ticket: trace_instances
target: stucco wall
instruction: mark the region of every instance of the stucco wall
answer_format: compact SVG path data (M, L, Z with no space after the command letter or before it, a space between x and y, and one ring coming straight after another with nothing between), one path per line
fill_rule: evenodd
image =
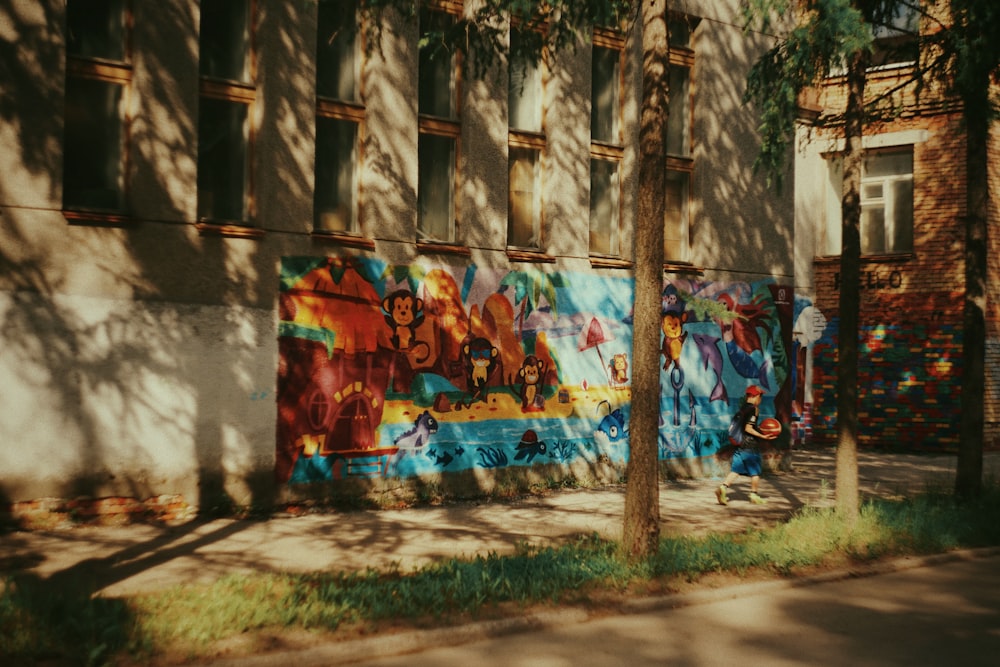
M199 85L197 1L134 2L132 81L127 101L127 219L110 225L70 224L61 212L65 75L65 2L17 0L0 8L0 86L5 92L0 125L0 464L0 502L46 497L182 494L193 505L268 503L283 491L275 482L281 281L284 258L358 256L396 266L484 267L502 274L521 271L572 272L604 280L628 280L630 270L592 269L587 251L590 54L587 42L552 61L558 72L547 85L546 263L511 262L506 252L507 144L505 75L464 80L459 173L459 242L469 254L420 253L416 246L416 33L411 24L389 21L364 65L365 141L361 174L363 231L373 250L351 248L312 237L316 5L258 0L253 160L255 239L205 233L196 226ZM746 62L760 45L743 43L735 16L709 1L712 18L701 23L695 39L693 237L701 283L788 284L793 256L790 204L753 179L748 169L755 152L750 112L738 104ZM630 32L623 107L626 121L623 202L623 257L630 258L635 212L640 71L638 30Z

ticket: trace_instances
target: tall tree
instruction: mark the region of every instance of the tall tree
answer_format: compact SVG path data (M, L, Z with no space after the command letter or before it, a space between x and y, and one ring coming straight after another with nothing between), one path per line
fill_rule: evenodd
M990 100L990 90L1000 71L1000 5L993 0L950 0L950 28L944 32L945 52L953 58L943 73L962 103L966 134L965 284L963 304L961 419L955 490L960 497L972 497L981 493L983 462L985 356L987 295L988 179L990 130L996 110Z
M861 49L850 55L847 74L847 102L844 127L845 147L843 158L842 221L842 245L840 261L840 283L837 373L837 441L835 495L837 509L844 516L852 519L859 514L859 483L857 450L858 416L858 372L859 350L858 341L860 301L860 263L861 173L863 157L863 138L864 94L868 59L866 50Z
M818 85L833 70L847 65L847 106L841 118L845 142L842 200L842 248L841 252L837 378L837 426L836 499L838 511L852 519L857 516L859 504L857 450L858 411L857 398L858 334L860 291L860 190L866 71L872 36L870 20L883 3L858 0L746 0L745 11L749 24L759 23L764 31L771 30L775 17L785 17L784 30L773 47L753 66L748 77L745 100L755 103L761 114L761 148L755 166L766 171L769 179L779 188L790 144L794 141L800 96L807 89Z
M641 11L643 64L642 102L640 112L639 178L640 187L634 243L635 275L633 354L635 366L632 384L632 409L623 542L627 553L637 558L657 553L659 538L658 450L659 435L660 393L659 379L660 321L662 313L664 219L665 211L667 136L669 88L669 44L666 0L644 0Z

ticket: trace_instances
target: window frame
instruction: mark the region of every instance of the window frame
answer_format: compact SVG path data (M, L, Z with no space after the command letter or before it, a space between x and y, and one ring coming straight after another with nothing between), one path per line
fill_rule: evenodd
M919 58L920 13L918 9L905 4L899 4L893 8L899 15L892 18L890 24L872 27L873 42L872 47L872 64L868 69L873 71L915 66Z
M212 100L245 107L244 140L243 214L241 220L202 214L202 198L201 177L204 167L202 160L203 127L200 108L197 128L199 146L197 158L198 176L196 226L200 233L236 237L260 237L265 231L255 226L256 214L255 180L254 171L257 128L257 62L256 39L257 0L246 0L246 17L247 43L244 55L246 80L235 80L204 74L199 64L199 101ZM202 27L199 22L199 63L202 58Z
M625 150L624 141L624 106L625 98L626 40L623 34L604 28L594 28L592 40L590 171L591 187L589 195L590 206L589 217L588 252L592 266L600 265L605 266L612 264L616 266L623 260L624 184L622 174ZM595 107L593 98L596 55L598 49L618 55L616 103L612 105L613 119L613 136L606 138L596 138L593 133ZM610 206L615 209L614 218L608 226L607 253L595 250L595 236L601 233L600 225L595 225L594 214L594 196L595 162L612 163L617 182L617 188Z
M508 82L507 88L508 108L508 180L508 212L505 238L508 258L517 261L552 262L555 258L546 253L545 179L547 155L546 110L545 100L549 71L548 63L549 51L543 47L539 60L532 65L538 69L537 107L539 122L537 129L521 128L511 125L510 101L511 97L511 73L516 65L512 59L512 47L508 49L507 60ZM531 225L538 242L533 246L525 246L511 243L511 230L514 223L512 202L513 194L510 178L513 166L510 155L515 151L530 151L535 154L533 187L537 195L537 213L532 216ZM511 47L518 30L527 29L512 22L508 35ZM522 90L517 97L525 95Z
M70 52L70 36L67 32L65 46L65 68L63 150L61 209L64 217L69 224L92 224L104 226L126 226L132 223L128 210L131 132L132 119L131 104L134 71L132 58L134 26L132 0L122 0L121 7L122 32L121 59L104 56L89 56ZM69 85L72 80L95 82L113 85L121 88L117 114L118 128L118 154L117 205L113 207L90 205L81 201L66 201L69 164L66 158L67 147L71 142L69 122L70 106ZM74 0L66 2L67 27L69 31L69 6Z
M865 186L880 183L908 181L910 185L910 247L905 249L868 251L862 246L860 253L863 258L887 257L892 258L903 258L914 255L915 249L915 240L914 235L916 223L915 198L916 189L915 166L915 145L911 143L865 149L862 165L861 190L861 214L863 222L866 207L877 206L879 200L893 202L893 196L879 198L865 197ZM842 209L841 205L843 179L842 152L825 153L828 169L823 235L824 253L821 257L839 257L842 253L841 229L842 225ZM877 177L866 176L867 159L874 155L892 155L909 154L910 160L910 171L908 176L899 174ZM887 216L883 216L883 232L889 228ZM865 244L865 236L862 230L858 230L861 234L861 243ZM840 246L834 253L834 246L839 240ZM895 214L894 202L890 205ZM896 221L893 215L893 226Z
M421 88L420 83L420 66L424 55L418 54L417 94L418 98L418 166L422 158L419 146L424 136L450 141L453 154L449 165L451 186L449 194L450 212L446 214L448 218L448 228L445 238L435 238L422 222L422 194L425 190L421 186L423 170L418 168L416 239L418 251L447 251L467 254L468 250L461 242L460 204L459 200L460 182L462 115L462 60L459 53L453 53L448 67L450 78L449 84L453 99L449 100L449 116L440 116L420 109ZM454 0L437 0L420 8L419 12L449 17L452 21L462 18L464 10L463 2ZM423 34L422 22L418 19L419 31Z
M685 98L682 105L684 117L680 131L685 140L681 151L674 151L668 141L666 164L669 179L685 181L685 185L679 207L678 236L683 246L679 252L671 252L667 246L667 217L671 212L669 206L664 212L664 267L686 269L691 267L692 247L691 239L693 223L691 213L693 175L695 168L694 152L695 148L694 125L695 86L694 75L696 62L695 33L699 18L673 12L670 17L669 64L672 72L681 69L687 71ZM673 98L671 93L671 112L668 118L668 125L676 117ZM674 27L684 28L675 41ZM677 133L675 127L668 127L668 133Z
M364 32L361 28L360 8L354 2L355 24L359 26L354 34L352 65L354 72L355 89L352 93L352 99L343 99L323 94L319 77L319 52L321 35L317 34L317 70L315 116L316 128L316 139L314 147L314 183L312 237L319 241L331 241L344 246L374 250L374 242L366 233L364 218L364 200L361 176L363 168L367 110L365 105L364 54ZM352 167L352 182L351 186L353 201L351 216L346 230L338 230L325 227L320 223L325 210L320 211L319 192L320 185L318 177L321 166L321 158L319 137L321 121L331 121L355 124L355 159ZM322 26L319 17L320 8L325 4L334 5L342 0L318 0L317 5L317 32Z

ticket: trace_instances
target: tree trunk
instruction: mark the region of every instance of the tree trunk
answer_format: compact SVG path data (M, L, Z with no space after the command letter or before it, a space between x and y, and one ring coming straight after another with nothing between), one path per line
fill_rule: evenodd
M961 404L960 413L960 431L955 488L956 495L965 499L976 496L982 491L984 416L985 347L986 337L987 221L988 207L989 77L984 75L982 86L963 95L967 140L966 168L967 208L965 220L965 287L963 311Z
M660 528L658 474L658 449L660 402L659 372L661 299L663 284L663 245L666 181L666 152L669 65L666 0L647 0L642 3L643 96L640 113L639 189L637 220L634 238L635 277L633 355L635 370L633 374L630 428L630 455L628 464L623 536L623 547L632 558L640 559L654 555L658 549Z
M850 60L847 77L848 95L845 119L845 144L842 201L842 246L840 268L839 322L837 376L837 414L836 505L839 513L850 520L857 518L859 509L858 452L858 383L860 284L860 228L861 206L860 193L863 146L864 95L867 61L865 54L860 52Z

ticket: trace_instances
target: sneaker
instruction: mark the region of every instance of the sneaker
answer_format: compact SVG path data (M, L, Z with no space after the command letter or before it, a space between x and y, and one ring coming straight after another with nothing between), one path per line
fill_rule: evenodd
M716 489L715 494L719 504L724 505L728 505L727 490L726 485L721 485Z
M749 501L753 504L765 504L767 501L755 492L751 492L749 495Z

